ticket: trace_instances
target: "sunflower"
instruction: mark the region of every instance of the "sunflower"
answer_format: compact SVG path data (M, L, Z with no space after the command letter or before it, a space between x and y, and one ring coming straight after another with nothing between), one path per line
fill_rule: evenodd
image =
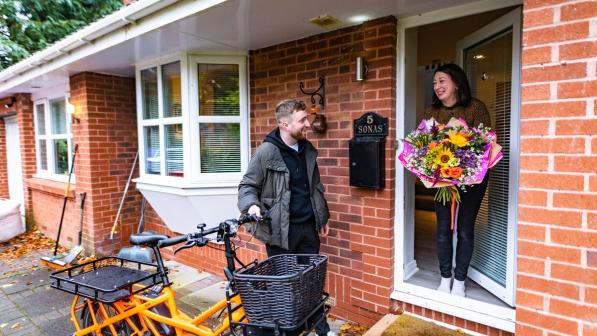
M456 133L449 136L449 141L458 147L463 147L467 145L468 144L468 140L466 136L460 133Z
M439 150L435 158L435 163L440 166L443 167L448 167L450 163L450 161L454 158L454 154L447 148L442 146Z

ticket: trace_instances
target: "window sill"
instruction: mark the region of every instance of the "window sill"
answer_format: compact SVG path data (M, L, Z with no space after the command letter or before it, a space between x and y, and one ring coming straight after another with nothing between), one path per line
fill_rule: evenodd
M31 189L54 195L58 195L63 196L65 192L67 183L65 182L61 182L40 178L36 177L32 177L25 181L27 186ZM67 196L69 198L75 198L75 191L74 184L71 183L71 188Z

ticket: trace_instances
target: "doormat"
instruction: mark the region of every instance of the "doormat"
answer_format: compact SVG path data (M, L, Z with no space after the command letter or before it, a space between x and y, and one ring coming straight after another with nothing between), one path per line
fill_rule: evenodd
M380 336L462 336L468 335L459 330L455 331L421 319L408 315L402 314L389 326L384 331Z

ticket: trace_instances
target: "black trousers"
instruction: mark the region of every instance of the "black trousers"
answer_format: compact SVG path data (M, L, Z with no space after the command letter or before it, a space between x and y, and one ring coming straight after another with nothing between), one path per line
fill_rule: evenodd
M266 245L266 250L268 257L281 254L319 254L320 246L320 239L314 222L310 222L302 225L290 225L289 230L289 249L287 250L277 246ZM326 335L330 330L330 328L326 317L315 328L317 335Z
M488 173L482 183L472 186L466 186L466 193L459 189L461 201L459 205L456 228L457 232L456 263L454 271L454 278L462 282L466 279L474 247L474 226L487 186L489 174ZM453 244L453 233L451 229L451 204L447 202L445 205L436 201L435 206L437 229L437 251L439 262L440 271L443 278L450 278L452 274Z

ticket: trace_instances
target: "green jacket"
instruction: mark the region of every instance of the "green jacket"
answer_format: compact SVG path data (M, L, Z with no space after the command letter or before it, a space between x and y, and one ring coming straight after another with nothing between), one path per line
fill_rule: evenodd
M271 224L247 224L248 231L258 239L264 243L288 249L289 217L290 187L290 175L278 147L272 143L264 142L257 149L249 164L247 171L239 184L238 193L238 207L241 213L246 213L250 207L255 204L261 208L262 214L267 210L271 218ZM324 195L324 187L320 180L319 172L316 161L318 151L307 140L305 150L305 156L310 188L310 198L318 230L327 224L329 217L329 211Z

